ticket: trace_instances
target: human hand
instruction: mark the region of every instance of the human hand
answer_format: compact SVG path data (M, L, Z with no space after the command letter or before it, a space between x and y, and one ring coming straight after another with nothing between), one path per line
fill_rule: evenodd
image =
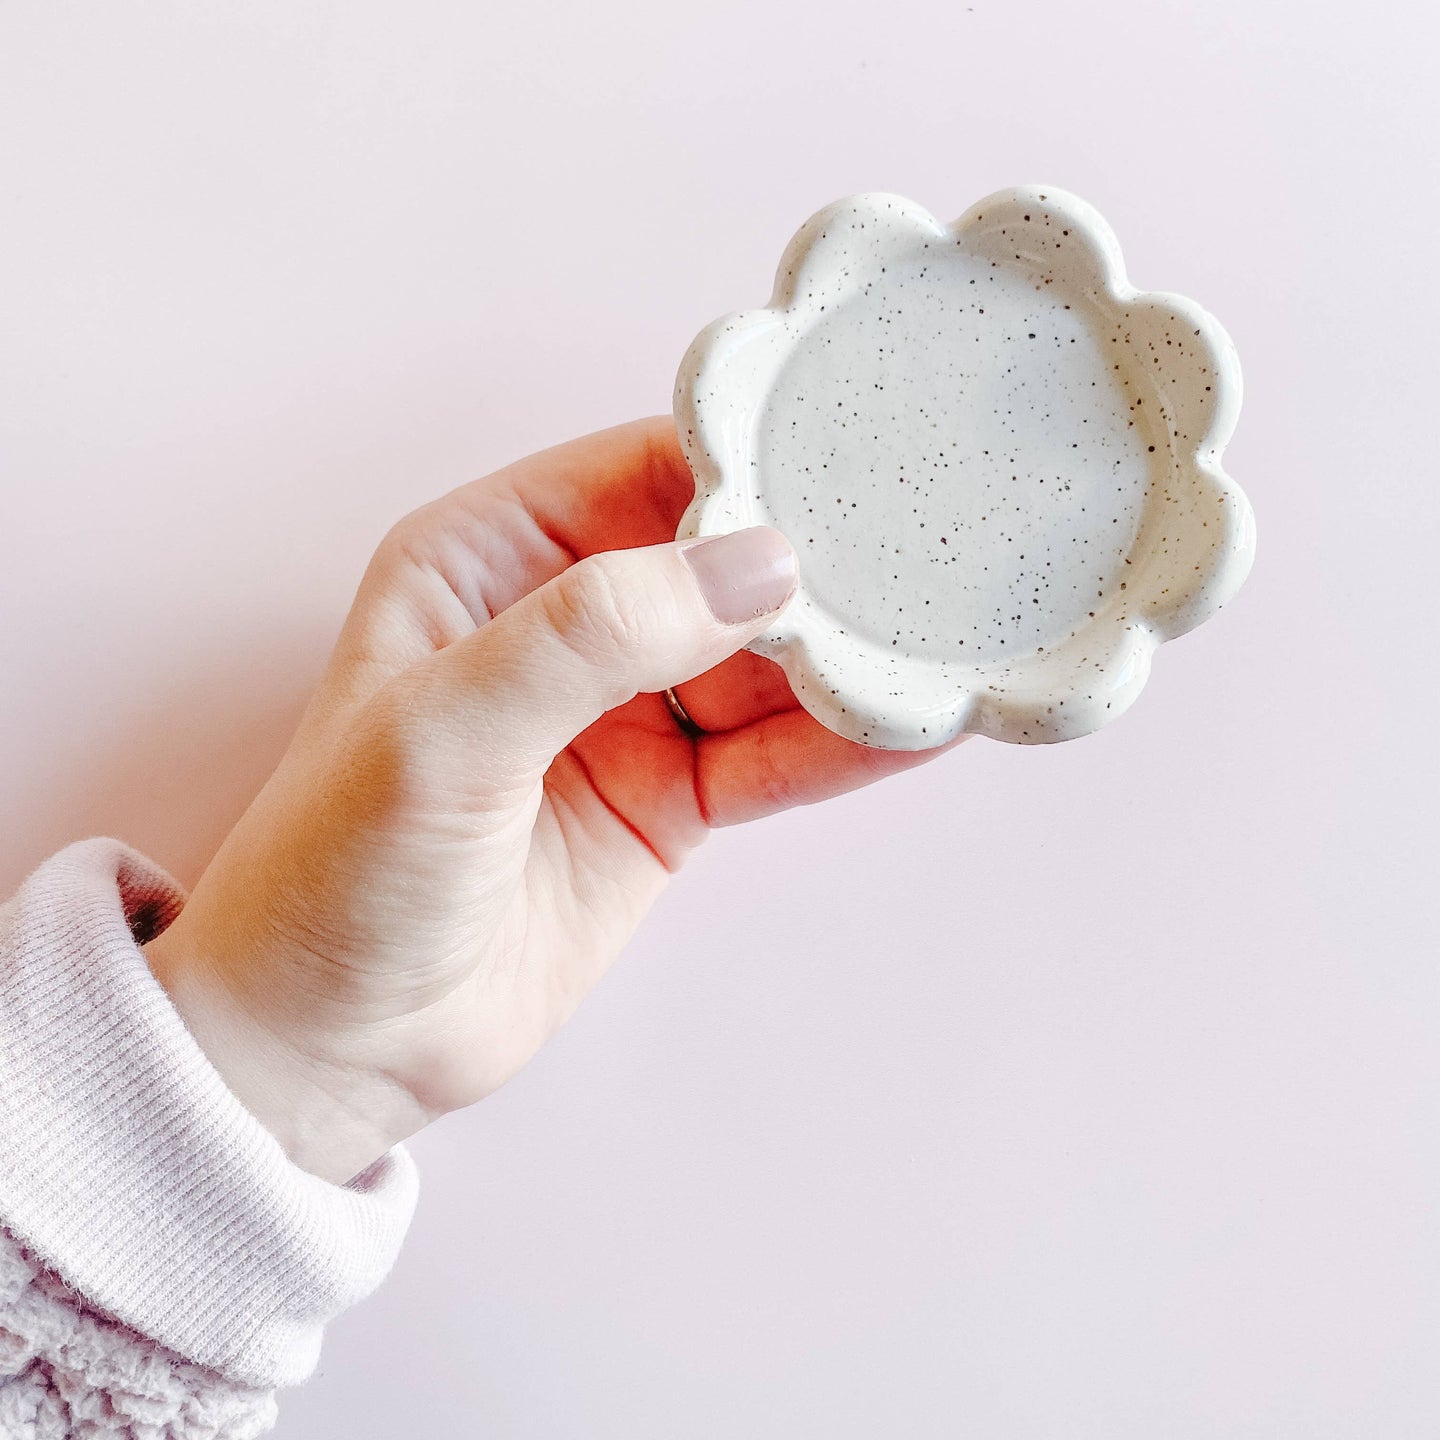
M145 949L154 972L230 1088L305 1169L342 1183L430 1121L492 1093L564 1022L618 953L667 880L711 829L835 795L939 754L871 750L833 735L800 708L778 666L738 649L766 627L794 590L794 553L777 531L761 528L700 542L672 542L694 485L668 419L635 422L540 453L424 506L394 526L371 561L325 674L279 767L208 866L179 918ZM709 734L684 734L659 692L686 680L684 707Z

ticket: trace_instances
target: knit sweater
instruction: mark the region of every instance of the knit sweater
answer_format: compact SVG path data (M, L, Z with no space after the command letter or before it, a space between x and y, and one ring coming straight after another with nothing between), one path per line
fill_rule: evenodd
M122 1436L142 1440L247 1440L274 1427L277 1388L303 1381L315 1368L324 1325L374 1289L392 1266L414 1209L418 1179L408 1151L399 1145L343 1186L301 1170L228 1089L151 973L141 946L174 920L186 898L172 878L116 839L93 839L73 844L43 864L0 911L0 1440Z

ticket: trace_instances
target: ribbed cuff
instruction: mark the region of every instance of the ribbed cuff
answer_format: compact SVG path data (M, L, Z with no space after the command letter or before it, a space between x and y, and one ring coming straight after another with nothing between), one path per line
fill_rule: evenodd
M418 1196L415 1166L399 1145L346 1185L333 1184L295 1166L272 1135L241 1105L203 1053L151 971L139 945L164 929L184 905L184 894L169 875L117 840L101 838L70 845L39 868L0 912L0 1220L91 1302L182 1356L251 1385L297 1384L314 1370L325 1323L377 1287L395 1261Z

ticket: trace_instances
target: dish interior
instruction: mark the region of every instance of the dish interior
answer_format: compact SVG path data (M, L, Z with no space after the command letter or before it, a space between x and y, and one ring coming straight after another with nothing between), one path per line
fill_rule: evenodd
M753 422L751 457L756 519L778 526L798 549L808 596L831 623L878 648L894 647L921 660L986 666L1058 644L1123 600L1122 585L1141 536L1146 497L1170 471L1169 426L1127 343L1098 323L1083 289L1002 267L956 246L931 246L890 264L864 288L838 294L790 344Z

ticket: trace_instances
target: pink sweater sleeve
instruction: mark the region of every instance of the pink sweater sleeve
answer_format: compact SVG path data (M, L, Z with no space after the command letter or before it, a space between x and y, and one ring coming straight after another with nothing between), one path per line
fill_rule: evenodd
M315 1369L324 1324L379 1285L393 1263L413 1213L418 1179L406 1149L397 1147L343 1187L302 1171L228 1090L151 974L140 946L170 923L185 900L173 879L115 839L92 839L70 846L42 865L0 911L0 1438L129 1436L151 1440L237 1440L266 1433L275 1423L275 1388L300 1382Z

